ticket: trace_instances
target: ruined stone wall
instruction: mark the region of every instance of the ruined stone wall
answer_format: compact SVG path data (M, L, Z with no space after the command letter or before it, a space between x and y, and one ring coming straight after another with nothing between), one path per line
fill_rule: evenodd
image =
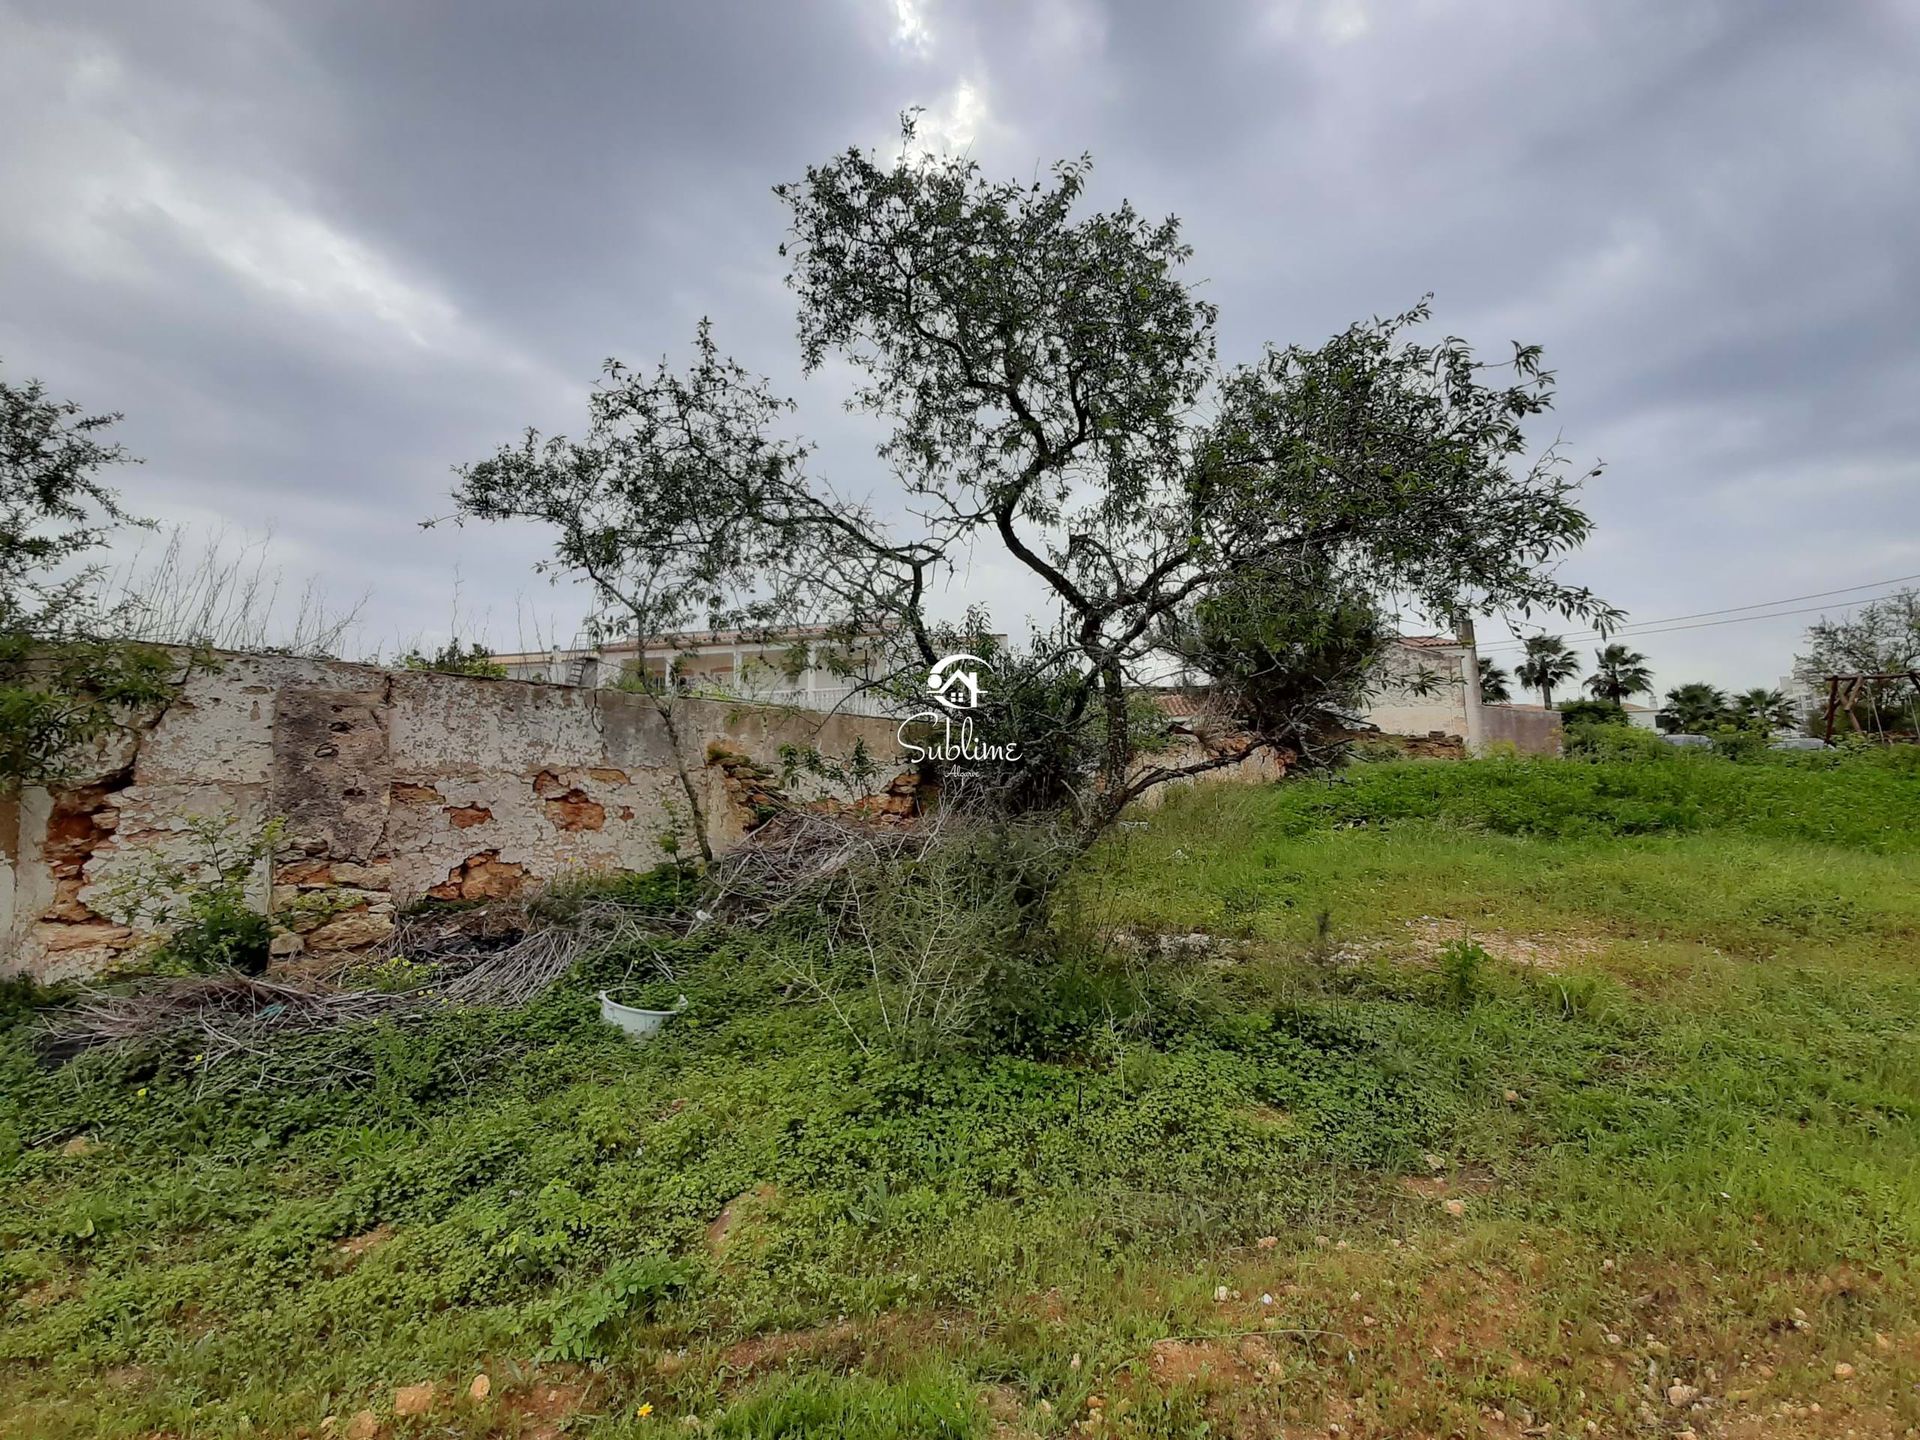
M757 800L785 745L809 746L843 761L861 741L888 781L899 750L891 721L702 700L675 700L671 728L650 698L615 691L441 675L287 657L229 655L193 674L166 710L103 757L96 771L58 792L31 789L0 809L0 968L52 977L99 972L146 938L105 910L115 878L190 847L189 817L228 817L239 834L282 816L286 841L254 898L281 926L275 947L283 956L376 947L390 933L396 908L425 896L460 899L502 898L576 870L649 869L668 856L663 839L677 832L683 853L697 850L682 768L691 781L708 842L717 853L739 842L762 814ZM817 779L793 787L794 799L809 799L831 788Z
M1412 647L1404 643L1389 646L1382 660L1382 680L1378 692L1369 699L1365 719L1385 735L1417 737L1454 737L1470 750L1480 744L1477 661L1472 647L1435 645Z

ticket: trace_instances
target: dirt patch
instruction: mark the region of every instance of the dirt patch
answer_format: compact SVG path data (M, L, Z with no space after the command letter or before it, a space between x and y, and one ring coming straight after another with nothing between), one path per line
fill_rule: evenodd
M1439 917L1423 917L1406 922L1415 951L1422 959L1432 960L1450 945L1465 939L1478 944L1492 957L1505 963L1552 972L1562 970L1567 964L1593 959L1605 951L1610 942L1603 937L1573 933L1546 935L1518 935L1499 930L1481 930L1465 922Z
M1238 1344L1222 1340L1199 1340L1167 1339L1155 1343L1149 1352L1148 1369L1155 1382L1163 1387L1205 1386L1222 1383L1236 1387L1252 1383L1257 1372L1255 1366L1242 1351L1257 1345L1264 1351L1265 1346L1254 1337L1247 1337ZM1263 1365L1267 1356L1261 1353L1258 1364Z
M723 1255L734 1240L736 1228L769 1210L778 1199L777 1189L772 1184L763 1184L735 1197L725 1205L707 1229L706 1242L709 1252L717 1257Z
M510 1392L499 1400L497 1429L504 1434L517 1434L523 1440L557 1440L573 1417L586 1406L591 1396L591 1383L574 1379L550 1380L537 1378L527 1387Z
M1477 1171L1453 1171L1402 1176L1399 1182L1401 1189L1408 1194L1424 1200L1441 1201L1450 1198L1459 1198L1488 1195L1496 1189L1496 1183L1491 1174Z
M858 1359L864 1347L857 1331L850 1324L842 1323L808 1330L771 1332L734 1343L720 1352L719 1365L743 1375L782 1368L797 1360L812 1362L828 1360L838 1363L850 1363Z
M1446 1270L1428 1278L1421 1286L1421 1300L1417 1313L1428 1320L1419 1340L1438 1359L1464 1350L1478 1361L1489 1356L1512 1358L1509 1348L1532 1309L1527 1281L1509 1271L1488 1267L1478 1271Z
M337 1243L333 1246L333 1252L339 1259L338 1269L349 1269L367 1254L381 1247L393 1238L395 1231L391 1224L383 1223L370 1230Z

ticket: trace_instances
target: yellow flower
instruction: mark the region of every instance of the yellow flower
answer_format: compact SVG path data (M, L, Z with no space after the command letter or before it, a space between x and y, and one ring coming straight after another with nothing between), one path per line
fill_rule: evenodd
M653 1408L650 1402L640 1404L636 1413L638 1417L644 1418L651 1415Z

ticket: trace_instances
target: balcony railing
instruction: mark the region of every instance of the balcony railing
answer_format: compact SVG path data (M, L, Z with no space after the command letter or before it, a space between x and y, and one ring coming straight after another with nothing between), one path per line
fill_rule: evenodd
M906 714L906 708L893 698L856 685L807 687L781 687L735 691L743 701L811 710L883 717Z

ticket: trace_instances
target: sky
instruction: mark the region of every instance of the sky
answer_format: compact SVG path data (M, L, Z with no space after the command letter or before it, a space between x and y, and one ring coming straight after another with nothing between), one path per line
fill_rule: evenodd
M358 621L345 648L359 655L459 636L514 650L573 637L585 597L534 572L547 541L534 527L418 526L448 512L452 471L531 427L576 431L602 359L684 358L703 315L723 348L794 396L821 475L885 508L898 487L873 453L880 431L844 409L845 370L800 374L773 187L849 146L889 147L901 110L923 106L922 137L1001 176L1030 177L1082 151L1095 158L1090 202L1182 216L1229 363L1434 296L1434 328L1499 353L1513 340L1541 343L1561 391L1536 440L1606 467L1585 493L1595 534L1561 571L1627 610L1661 687L1696 679L1743 689L1784 675L1806 624L1920 573L1920 4L1625 0L1603 5L1349 0L1184 5L833 0L804 4L311 0L0 1L0 367L95 409L125 412L119 435L144 464L116 475L128 507L284 574L283 603L309 585ZM1041 611L1042 595L1005 561L980 553L939 600L952 613L985 601L1003 629ZM1484 651L1511 662L1508 625L1480 622Z

